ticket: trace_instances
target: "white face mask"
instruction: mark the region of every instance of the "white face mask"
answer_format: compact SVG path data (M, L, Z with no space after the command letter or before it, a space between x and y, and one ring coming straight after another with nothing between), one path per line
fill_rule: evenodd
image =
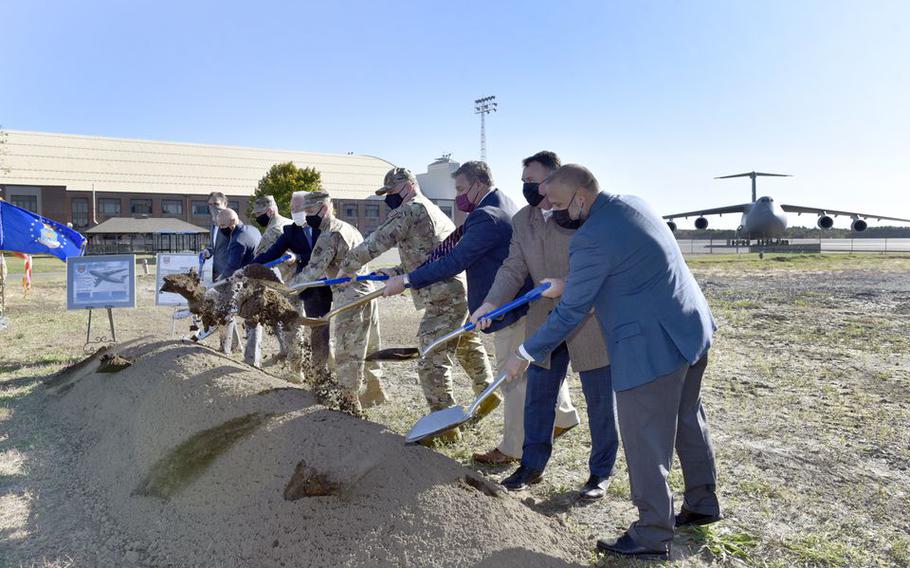
M296 225L302 227L306 226L306 213L302 211L300 212L292 212L292 219Z

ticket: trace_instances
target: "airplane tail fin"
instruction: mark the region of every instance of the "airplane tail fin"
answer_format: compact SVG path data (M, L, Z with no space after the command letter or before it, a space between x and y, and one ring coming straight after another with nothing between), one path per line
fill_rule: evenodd
M743 177L747 177L751 178L752 184L752 202L756 202L756 177L762 176L769 177L793 177L789 174L765 173L752 171L752 172L715 177L714 179L725 179Z

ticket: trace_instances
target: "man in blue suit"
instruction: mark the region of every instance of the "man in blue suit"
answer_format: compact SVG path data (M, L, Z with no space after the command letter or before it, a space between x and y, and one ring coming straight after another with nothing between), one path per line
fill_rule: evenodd
M659 216L640 198L601 193L596 179L584 166L565 165L549 177L542 189L554 208L554 220L562 226L577 231L570 243L570 270L566 282L556 281L546 295L562 298L543 326L522 344L505 366L510 377L521 375L531 361L541 361L566 338L593 309L603 331L610 355L620 431L629 471L632 498L639 511L639 519L619 539L599 540L596 547L607 552L630 556L668 558L675 526L712 523L721 517L715 490L716 476L714 453L700 396L700 386L716 325L704 296L687 267L673 235ZM685 479L685 495L681 513L674 518L672 492L667 481L675 444Z
M492 285L498 270L508 256L512 230L512 218L519 208L510 198L494 187L492 176L486 162L470 161L461 165L452 175L455 181L457 208L468 214L456 244L438 258L419 267L408 274L390 279L385 288L387 296L403 292L407 284L418 290L466 271L467 279L468 306L471 313L481 306ZM524 435L524 381L519 381L503 387L504 409L504 429L502 442L490 451L474 454L474 459L479 462L498 465L518 461L521 457ZM524 338L524 318L528 307L523 306L506 314L483 331L493 333L498 369L502 367L508 355L514 351ZM528 279L518 294L523 294L530 289L532 283Z
M254 252L260 241L262 235L256 228L243 224L235 211L229 208L224 208L217 214L218 238L228 244L224 250L223 263L219 280L230 277L252 261ZM261 337L261 326L246 325L246 347L244 353L245 362L256 367L260 367L261 351L257 348ZM223 351L228 354L232 351L233 339L237 329L235 319L231 318L225 325L224 334L227 339L222 344Z
M297 191L292 194L290 206L293 223L286 225L273 245L253 259L254 263L264 264L276 260L287 253L292 257L286 263L296 265L295 274L299 273L309 262L315 244L320 234L319 229L314 229L307 224L305 208L307 191ZM321 326L309 328L298 326L295 330L290 331L294 336L289 347L288 359L292 370L294 382L303 381L303 352L301 346L303 335L309 329L311 350L315 364L326 367L331 356L329 326ZM303 290L299 296L302 301L305 315L311 317L322 317L331 310L332 300L332 292L330 287L314 287Z

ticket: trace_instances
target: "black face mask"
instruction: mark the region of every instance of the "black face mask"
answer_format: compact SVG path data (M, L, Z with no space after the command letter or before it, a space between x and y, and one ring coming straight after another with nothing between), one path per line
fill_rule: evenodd
M266 227L270 221L270 217L266 214L258 215L255 219L258 225L262 227Z
M571 219L567 209L562 210L553 210L552 215L553 220L561 227L570 230L576 230L580 228L584 221L580 219Z
M384 199L385 203L392 209L395 209L401 206L403 202L403 199L400 194L387 194Z
M532 182L525 182L522 189L524 197L531 206L536 207L543 200L543 196L539 192L540 183Z
M228 228L221 228L220 227L219 232L226 237L230 237L231 233L232 233L232 229Z
M318 215L306 215L306 222L313 230L319 229L323 218Z

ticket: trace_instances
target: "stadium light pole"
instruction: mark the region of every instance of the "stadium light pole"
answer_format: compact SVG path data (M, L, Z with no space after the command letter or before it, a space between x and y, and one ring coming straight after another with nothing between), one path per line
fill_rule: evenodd
M481 161L486 162L486 147L485 124L485 117L486 115L497 111L498 104L495 100L495 95L481 98L475 100L475 114L479 114L481 117Z

